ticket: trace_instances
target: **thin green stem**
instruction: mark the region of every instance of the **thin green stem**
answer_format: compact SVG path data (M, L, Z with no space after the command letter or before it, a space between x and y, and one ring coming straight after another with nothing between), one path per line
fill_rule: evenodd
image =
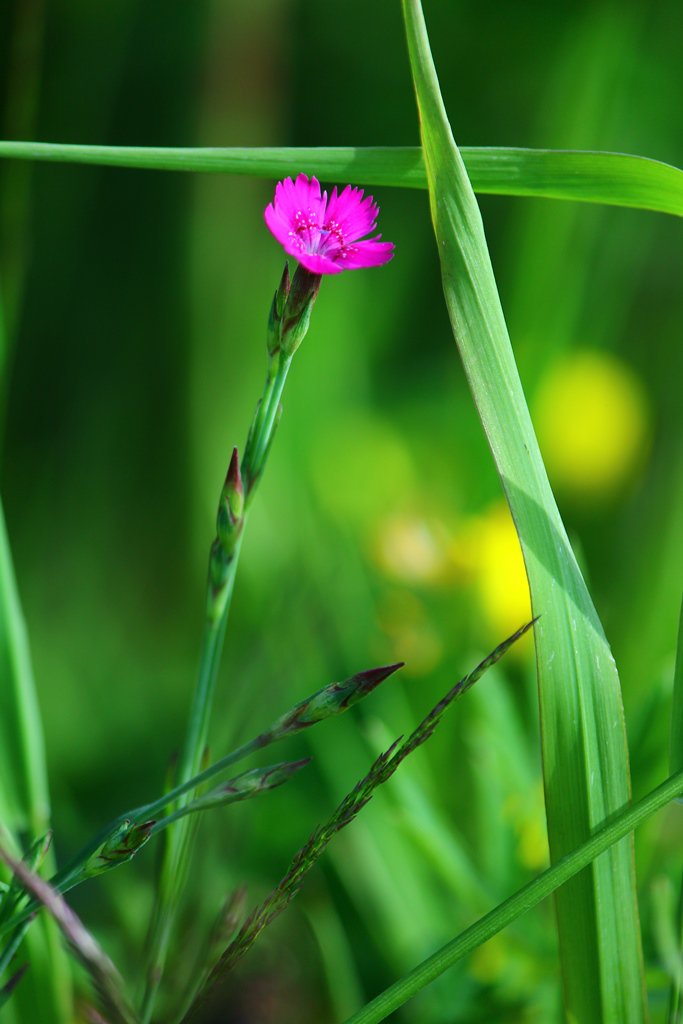
M185 742L178 770L179 784L188 783L199 769L208 733L209 721L229 611L239 552L238 550L232 563L225 594L225 601L221 617L216 622L208 617L205 624L198 678L190 714Z
M0 707L2 711L0 761L0 804L6 824L11 822L16 832L25 831L35 838L45 832L49 823L49 809L42 730L36 696L28 642L17 589L3 513L0 506L0 668L3 674L0 689ZM8 732L3 737L2 723Z
M447 944L345 1021L345 1024L378 1024L451 967L550 895L594 860L672 800L683 795L683 772L678 772L642 799L614 817L610 823L597 831L593 836L502 903Z
M683 949L683 877L679 884L679 896L677 906L675 925L677 942L677 950L678 956L677 961L676 974L671 983L669 994L668 1016L667 1020L668 1024L681 1024L681 994L683 978L681 968L681 957Z
M152 818L180 797L192 790L196 790L199 786L225 771L228 767L245 758L250 754L266 745L267 740L261 735L239 747L210 766L176 787L152 803L142 806L122 816L108 827L108 832L113 831L117 824L127 819L138 820L145 818ZM157 832L156 826L153 831Z
M184 818L168 831L156 902L150 929L147 978L141 1004L141 1024L150 1024L166 961L177 910L187 874L195 824L183 811L197 785L196 776L200 768L207 740L213 700L243 535L241 531L233 549L227 553L217 538L211 550L207 599L207 614L198 677L174 792L180 802L170 819ZM263 470L279 419L280 402L292 357L283 357L269 359L264 389L249 432L242 463L248 505ZM144 811L151 814L160 805L158 801ZM173 797L168 793L160 806L167 806ZM245 509L242 531L246 519Z
M49 828L50 810L41 720L36 696L29 644L16 582L2 508L0 503L0 817L11 835L12 848L18 850L27 841L44 835ZM18 1000L27 1017L32 1014L49 1024L69 1014L70 996L69 970L60 948L56 930L49 922L43 921L28 937L33 973L33 987L21 992ZM53 866L53 854L48 852L45 864L49 871Z
M281 400L288 373L291 365L291 357L280 357L270 361L263 397L259 404L252 431L249 436L242 464L242 469L247 495L247 508L252 497L257 483L263 470L270 446L277 427Z

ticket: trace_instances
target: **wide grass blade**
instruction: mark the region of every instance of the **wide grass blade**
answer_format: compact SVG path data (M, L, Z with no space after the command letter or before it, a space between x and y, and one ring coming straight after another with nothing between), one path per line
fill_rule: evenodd
M674 672L674 680L670 748L670 769L672 773L683 769L683 605L682 603L680 617L677 650Z
M683 604L682 602L680 617L677 649L675 665L670 744L670 770L671 774L683 770ZM674 978L670 987L668 1020L669 1024L679 1024L682 1018L683 973L681 969L681 961L683 957L683 879L681 879L675 925L675 945L677 957L677 966L674 972Z
M35 692L28 642L17 589L2 509L0 505L0 820L10 835L17 850L20 844L30 845L33 839L46 833L49 825L49 807L42 730ZM57 1024L68 1016L69 996L68 970L52 924L42 919L29 930L26 940L26 952L31 965L29 975L17 985L10 1005L3 1011L9 1024L16 1008L17 1020L33 1020ZM48 855L46 866L53 869L52 857Z
M275 178L304 171L325 180L351 181L374 186L379 185L423 189L428 185L422 152L419 147L243 148L122 147L52 143L0 141L0 158L101 165L145 169L217 173ZM490 147L461 148L460 152L475 193L541 197L639 208L683 216L683 172L677 167L641 156L607 152Z
M566 855L557 863L533 880L456 937L348 1019L344 1024L378 1024L434 980L557 890L620 841L672 800L680 797L683 792L683 772L678 772L646 796L616 816L579 847ZM626 1017L616 1018L604 1016L604 1022L621 1021ZM584 1018L571 1017L572 1021L582 1022Z
M35 694L27 637L16 586L4 519L0 509L0 813L3 821L17 834L22 833L36 837L48 831L49 807L41 722Z
M535 631L548 831L553 862L578 846L609 817L619 812L630 800L629 768L620 687L614 660L570 546L546 474L520 382L492 270L479 210L443 105L419 0L403 0L409 51L419 110L433 221L441 263L445 297L462 361L512 512L523 549L535 615L541 615ZM557 908L567 1017L587 1024L592 1021L643 1022L646 1012L632 841L626 839L558 893Z

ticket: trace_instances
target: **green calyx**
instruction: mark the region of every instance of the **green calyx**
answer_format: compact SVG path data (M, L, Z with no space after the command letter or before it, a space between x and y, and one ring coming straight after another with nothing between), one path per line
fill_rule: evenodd
M293 278L290 279L288 263L286 263L280 282L273 299L269 313L267 332L267 344L268 354L271 359L278 357L290 359L301 343L309 328L312 309L320 287L321 276L311 273L302 266L298 266Z
M244 487L241 474L238 450L234 447L228 471L219 502L216 525L217 535L222 550L228 559L232 557L243 527L244 519L245 496Z

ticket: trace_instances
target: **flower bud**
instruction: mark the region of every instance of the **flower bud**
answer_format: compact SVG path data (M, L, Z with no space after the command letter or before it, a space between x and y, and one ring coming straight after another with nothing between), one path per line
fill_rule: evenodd
M342 713L369 694L377 686L390 675L403 666L402 662L363 671L341 682L334 682L298 704L274 723L268 733L274 738L308 727L326 718Z
M291 357L299 346L308 331L312 309L320 287L321 275L312 273L300 265L296 270L284 310L281 328L281 347L284 355Z
M187 814L208 808L241 801L282 785L311 761L310 757L293 762L285 762L249 770L195 799L186 808Z
M146 844L150 837L155 821L151 820L140 823L127 819L120 823L99 848L89 859L84 868L84 877L92 877L133 858L138 851Z
M223 550L228 556L232 555L243 526L244 500L244 487L240 470L238 450L234 448L225 482L221 494L216 522L217 535Z

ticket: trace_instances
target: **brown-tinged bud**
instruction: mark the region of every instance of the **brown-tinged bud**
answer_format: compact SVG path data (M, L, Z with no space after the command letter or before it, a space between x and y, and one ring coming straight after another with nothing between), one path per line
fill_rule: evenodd
M269 730L269 734L274 738L308 727L326 718L342 713L366 696L390 675L403 666L404 662L373 668L359 673L342 682L334 682L298 704L278 720Z
M149 840L155 821L151 820L139 823L126 819L117 827L90 858L84 869L84 876L89 877L97 875L108 869L133 858L136 854Z
M187 808L188 813L216 806L245 800L286 783L290 778L310 762L310 757L293 762L285 762L247 771L192 801Z
M217 535L223 549L227 555L232 555L243 525L244 501L244 487L240 469L238 449L234 447L233 452L220 499L216 523Z
M244 487L240 467L238 448L234 446L225 482L223 492L228 499L233 517L237 519L241 518L244 506Z
M281 330L281 345L283 353L287 356L291 357L302 342L308 330L313 306L318 293L321 281L321 275L312 273L299 264L295 273L283 315Z

